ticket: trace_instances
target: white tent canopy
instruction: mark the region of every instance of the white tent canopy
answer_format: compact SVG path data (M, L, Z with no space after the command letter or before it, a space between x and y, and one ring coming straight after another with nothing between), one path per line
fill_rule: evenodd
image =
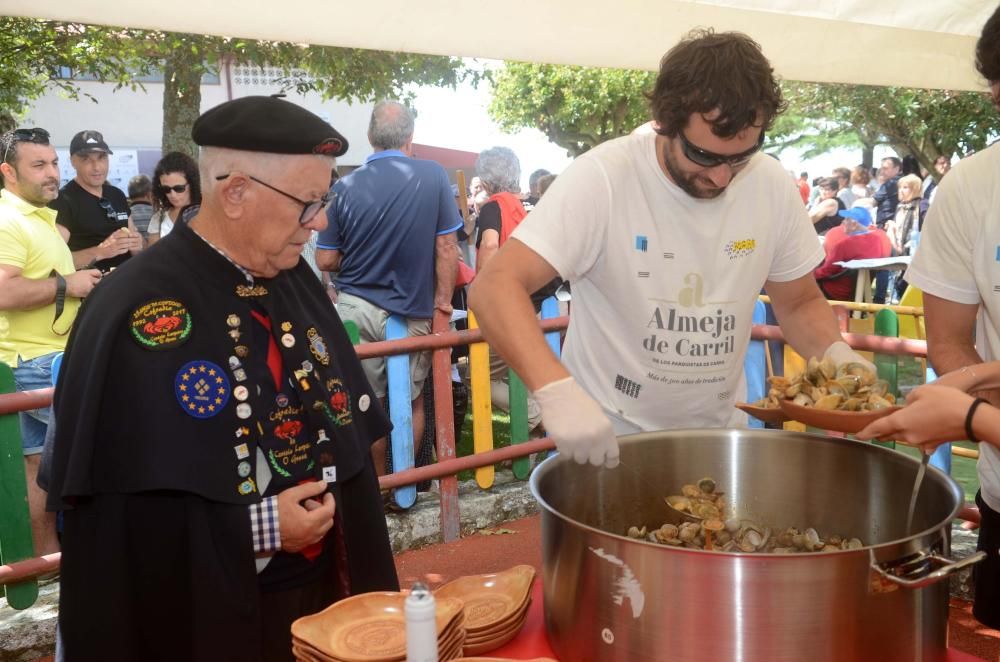
M781 77L797 80L972 90L986 89L974 66L974 45L981 28L996 6L994 0L621 0L599 3L586 0L516 0L487 4L459 4L449 0L325 0L240 0L141 2L129 0L0 0L4 14L90 23L337 46L565 64L656 70L661 55L691 28L702 26L746 32L760 43Z

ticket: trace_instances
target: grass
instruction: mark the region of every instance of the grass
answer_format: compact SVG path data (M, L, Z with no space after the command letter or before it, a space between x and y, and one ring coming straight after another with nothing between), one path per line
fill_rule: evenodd
M493 441L493 448L502 448L510 445L510 419L507 413L494 409L492 415ZM459 457L474 454L471 407L466 417L456 444L456 455ZM458 477L459 481L474 479L474 471L467 470L459 473Z
M952 455L952 462L951 477L961 486L965 493L966 500L972 502L979 488L978 477L976 467L976 460ZM911 389L924 383L924 370L922 361L913 357L899 356L897 367L897 383L900 391L905 394ZM901 444L897 444L896 449L914 457L919 457L919 450ZM978 451L978 445L964 440L953 445Z

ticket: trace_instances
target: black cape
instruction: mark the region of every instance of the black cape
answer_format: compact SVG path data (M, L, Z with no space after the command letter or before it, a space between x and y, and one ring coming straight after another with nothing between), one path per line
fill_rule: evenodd
M251 302L269 315L290 383L305 408L306 432L316 441L309 449L316 478L336 476L329 486L337 501L338 527L351 593L399 588L369 450L371 443L391 428L364 375L341 322L320 284L304 262L274 278L248 283L241 272L185 225L178 225L172 234L107 277L85 301L70 337L53 403L56 424L49 489L49 509L65 510L60 621L67 660L117 659L260 660L260 604L247 505L261 501L255 460L259 413L267 410L241 363L264 358L247 355L238 331L251 323ZM195 382L183 381L191 368Z

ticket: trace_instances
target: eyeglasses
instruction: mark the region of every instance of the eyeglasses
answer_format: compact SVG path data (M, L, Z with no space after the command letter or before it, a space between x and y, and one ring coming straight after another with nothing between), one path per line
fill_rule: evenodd
M333 198L334 194L330 192L326 193L318 200L314 200L306 201L269 184L251 175L245 175L251 180L304 206L297 223L304 225L313 219L319 211L326 207ZM218 181L222 181L229 177L232 173L228 173L214 177Z
M12 133L10 141L7 145L1 162L6 163L11 147L18 142L31 142L39 144L48 144L50 136L49 132L40 128L31 128L29 129L15 129Z
M678 131L684 156L697 165L706 168L714 168L724 163L732 167L744 166L762 148L765 138L765 132L761 131L758 141L751 149L735 155L722 155L711 152L698 147L689 142L682 131Z
M101 199L98 203L99 205L105 213L108 221L115 224L116 226L121 225L119 218L119 213L108 200Z
M181 193L185 192L188 188L188 184L181 185L175 185L171 186L161 185L162 190L166 193L171 192L177 193Z

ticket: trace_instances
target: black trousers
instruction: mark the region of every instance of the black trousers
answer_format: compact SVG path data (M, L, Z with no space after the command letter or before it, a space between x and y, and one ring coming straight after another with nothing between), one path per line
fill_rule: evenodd
M980 511L981 521L977 549L987 553L987 557L981 562L973 566L973 576L975 588L975 597L973 614L978 621L994 629L1000 628L1000 514L989 507L981 497L981 492L977 492L976 501Z

